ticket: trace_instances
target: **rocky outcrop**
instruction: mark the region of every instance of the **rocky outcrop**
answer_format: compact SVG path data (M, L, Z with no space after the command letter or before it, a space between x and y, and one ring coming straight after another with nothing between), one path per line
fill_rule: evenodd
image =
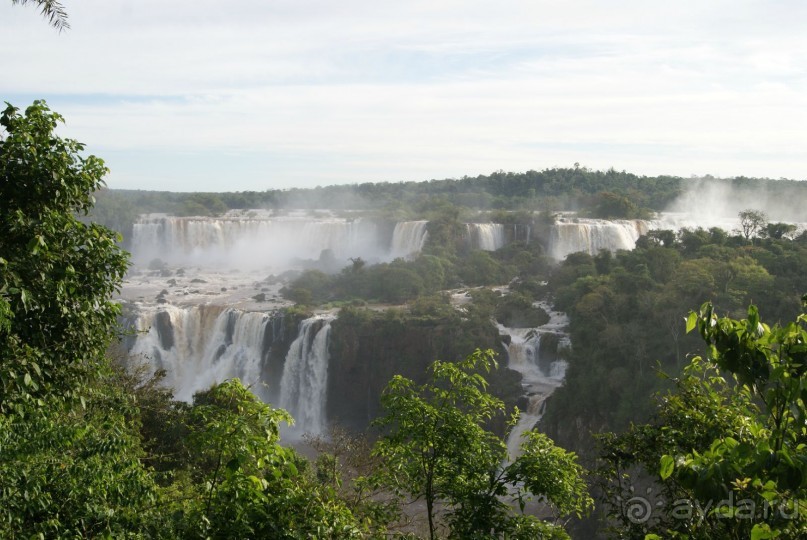
M499 352L500 346L498 332L492 325L463 320L458 316L434 317L413 317L400 312L375 312L370 310L344 309L334 323L331 337L328 394L328 408L329 420L355 430L364 430L372 420L381 414L380 398L384 388L394 375L402 375L422 384L426 379L428 366L436 359L451 361L463 358L478 348L492 348ZM520 375L503 367L486 376L491 383L490 390L511 406L515 404L521 393ZM496 423L495 429L503 433L504 421Z

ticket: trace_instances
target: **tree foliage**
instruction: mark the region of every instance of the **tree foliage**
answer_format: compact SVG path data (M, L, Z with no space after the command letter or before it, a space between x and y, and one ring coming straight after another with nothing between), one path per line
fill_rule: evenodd
M307 472L307 462L292 450L279 445L279 423L293 421L287 412L265 405L237 380L229 380L195 396L194 403L188 414L190 456L189 471L196 482L189 492L191 497L173 501L183 516L178 525L181 536L187 538L274 538L279 539L312 538L348 539L362 537L363 528L342 501L312 481Z
M438 535L437 507L442 504L451 538L547 538L565 536L558 522L544 523L524 515L515 515L503 499L508 498L521 502L529 496L543 496L545 502L557 512L556 517L583 514L591 503L575 456L556 447L543 435L533 432L522 445L523 454L505 466L508 457L504 441L484 427L498 415L504 414L503 402L486 392L487 383L482 374L496 367L492 351L477 351L459 363L434 362L430 368L431 380L419 387L411 380L397 375L390 383L381 401L387 413L376 424L387 429L374 448L374 454L382 458L384 465L379 472L380 480L397 492L425 501L431 539Z
M738 216L740 220L740 225L743 236L748 240L756 236L766 229L768 219L766 215L763 211L751 209L747 209L740 212Z
M6 138L0 141L0 199L4 200L0 219L0 292L10 311L2 341L0 411L6 412L21 400L55 394L71 397L79 380L91 374L104 354L117 322L120 307L109 299L118 289L127 267L127 255L116 246L117 234L102 226L80 223L74 213L86 213L93 201L91 194L104 184L102 178L107 171L102 161L94 156L82 156L84 146L76 141L57 137L52 133L63 117L50 111L44 102L36 102L22 114L9 105L0 117L0 123L7 132Z
M92 203L91 193L101 187L106 168L99 158L83 155L83 144L56 136L53 131L62 118L37 101L23 113L9 105L0 117L6 136L0 140L0 270L0 425L0 533L11 538L25 533L56 537L89 536L143 530L146 513L140 510L153 503L156 494L153 481L141 464L141 441L129 427L135 411L131 398L112 386L105 353L116 328L119 306L111 300L127 267L127 255L116 246L117 234L101 226L81 223L74 214L87 212Z
M613 500L625 500L626 471L631 464L640 466L654 477L664 496L653 517L649 514L638 520L618 504L614 515L620 517L621 531L681 538L803 538L807 531L807 481L805 383L804 375L807 364L807 315L799 315L793 323L771 327L761 322L756 306L749 306L747 318L740 320L718 316L709 302L688 317L687 330L697 330L708 346L708 358L695 357L676 384L676 390L661 400L657 422L632 428L626 435L606 438L605 451L613 483L607 491Z

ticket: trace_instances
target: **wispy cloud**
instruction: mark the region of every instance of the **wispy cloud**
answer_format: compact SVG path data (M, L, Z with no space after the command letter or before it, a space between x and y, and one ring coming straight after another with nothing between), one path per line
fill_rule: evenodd
M353 181L422 179L583 163L592 167L614 167L644 173L782 176L804 178L807 91L807 38L802 31L807 13L801 2L730 2L548 1L460 2L322 1L166 2L147 0L119 3L92 0L69 6L72 30L58 35L39 19L35 10L0 5L0 51L4 58L0 95L4 99L45 98L69 119L66 131L100 155L109 152L112 187L222 190L221 176L233 171L227 189L259 189ZM204 155L205 168L192 166L193 155Z

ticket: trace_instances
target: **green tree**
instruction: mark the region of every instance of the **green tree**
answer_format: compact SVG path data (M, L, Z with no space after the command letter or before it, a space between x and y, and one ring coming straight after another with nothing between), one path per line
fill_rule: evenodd
M179 528L181 536L188 538L268 538L279 539L318 538L340 540L362 537L363 528L342 501L331 491L321 488L306 475L307 462L292 450L279 445L279 423L293 421L287 412L262 403L236 379L227 381L195 396L194 405L189 412L189 445L192 450L191 472L196 481L185 497L175 498L176 514L182 516Z
M642 213L637 206L628 198L618 194L610 192L602 192L597 195L592 213L594 217L606 219L624 219L640 217Z
M747 319L738 320L717 316L709 302L688 317L687 331L697 329L709 348L708 358L695 357L676 384L676 389L661 400L657 422L635 427L621 437L606 437L606 460L610 462L613 484L625 488L625 471L639 464L653 476L668 504L657 506L658 515L637 521L618 504L616 515L621 515L622 533L647 533L649 538L804 538L807 533L807 465L805 423L807 416L804 399L807 394L807 315L799 315L795 322L772 328L761 322L755 305L749 306ZM630 495L623 489L609 492L625 501Z
M797 230L797 226L794 224L778 222L776 223L768 223L765 228L765 234L770 238L779 240L783 238L790 238Z
M120 236L103 226L81 223L74 214L86 214L93 203L92 193L100 188L107 170L102 160L93 155L83 157L84 145L73 140L57 137L53 132L63 117L50 111L44 102L37 101L22 114L10 104L0 117L0 124L8 134L0 143L0 198L3 202L0 218L0 294L8 306L8 316L0 345L0 382L0 412L8 412L22 401L53 395L73 397L77 388L103 365L105 352L114 334L120 309L110 298L119 288L127 267L127 255L115 245Z
M74 214L86 214L107 170L99 158L83 155L84 145L53 134L62 118L38 100L22 114L9 104L0 117L6 136L0 140L0 287L0 537L40 536L45 537L86 537L144 531L157 494L151 478L140 462L143 452L131 419L137 415L132 398L114 387L105 353L117 327L118 305L111 300L127 268L127 256L116 246L118 235L102 226L80 222Z
M446 517L452 538L543 538L566 537L558 522L546 523L526 515L518 515L501 499L509 497L521 503L532 495L542 495L546 503L557 512L557 517L583 514L591 504L575 456L556 447L543 435L532 432L522 445L523 454L504 467L508 455L504 441L484 427L494 418L505 413L503 402L486 392L487 383L481 372L489 372L495 365L494 352L478 350L462 361L454 363L435 361L430 368L431 381L419 386L409 379L399 376L393 378L382 397L382 404L387 413L376 424L388 430L374 446L374 454L383 460L379 478L396 492L425 500L430 538L435 538L438 532L437 509L439 504L448 511Z
M740 225L743 236L748 240L756 236L766 228L767 224L767 217L765 213L761 211L750 209L742 210L738 215L740 221Z

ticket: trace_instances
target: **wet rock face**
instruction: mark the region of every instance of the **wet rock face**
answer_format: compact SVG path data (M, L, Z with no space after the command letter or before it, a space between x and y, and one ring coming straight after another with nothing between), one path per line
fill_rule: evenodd
M169 313L165 311L161 311L155 315L153 324L157 331L160 342L161 348L165 350L171 349L175 344L174 332Z
M301 321L309 317L310 313L293 312L289 313L279 312L272 320L271 324L267 325L263 338L262 353L262 380L266 386L270 401L275 404L279 401L280 391L280 383L282 378L286 356L293 341L297 338L298 328Z
M479 325L453 318L424 320L417 317L388 317L381 313L359 310L354 313L347 309L333 323L330 346L330 360L328 376L328 419L347 428L363 431L372 420L381 414L380 397L387 384L394 375L400 374L421 384L426 380L428 366L436 359L452 361L464 358L476 348L496 348L500 347L498 331L486 322ZM520 375L503 367L487 375L491 393L504 399L508 406L512 406L521 394ZM504 433L505 425L491 425L496 432Z

